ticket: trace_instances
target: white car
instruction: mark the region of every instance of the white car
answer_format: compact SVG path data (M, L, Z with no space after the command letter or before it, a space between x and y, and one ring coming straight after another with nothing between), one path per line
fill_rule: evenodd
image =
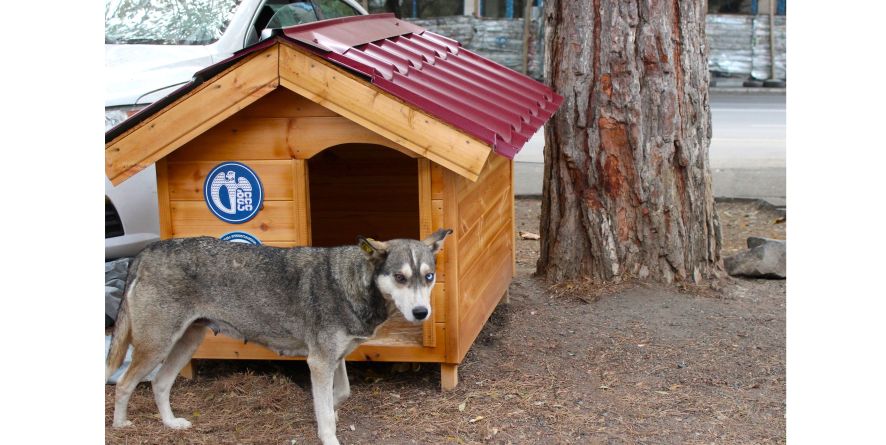
M264 29L280 28L308 22L352 15L366 15L366 11L353 0L193 0L185 1L163 0L107 0L105 16L106 132L142 108L163 97L190 80L195 72L227 58L240 49L258 42ZM147 244L160 238L155 168L151 166L120 185L114 187L106 177L106 237L105 260L135 255Z

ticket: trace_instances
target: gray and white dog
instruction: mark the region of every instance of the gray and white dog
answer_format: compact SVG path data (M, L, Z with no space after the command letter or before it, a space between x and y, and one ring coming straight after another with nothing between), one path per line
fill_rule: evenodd
M297 247L276 248L223 241L208 237L165 240L152 244L137 256L130 269L124 299L117 319L106 368L106 379L122 364L129 343L134 347L130 368L117 384L113 427L128 427L127 404L138 382L162 362L152 386L162 422L170 428L189 428L191 422L173 415L169 400L171 387L177 375L201 343L206 327L234 338L258 343L283 355L307 356L319 437L325 445L336 444L336 410L350 393L344 358L361 343L371 338L382 323L398 309L408 321L417 323L431 316L430 294L435 281L435 256L451 230L440 229L423 241L399 239L383 242L358 236L358 245L328 248Z

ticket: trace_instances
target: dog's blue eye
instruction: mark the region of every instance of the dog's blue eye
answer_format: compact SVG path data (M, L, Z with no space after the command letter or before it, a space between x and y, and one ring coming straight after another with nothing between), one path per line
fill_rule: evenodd
M434 277L434 273L430 273L425 276L425 277L428 282L433 281Z

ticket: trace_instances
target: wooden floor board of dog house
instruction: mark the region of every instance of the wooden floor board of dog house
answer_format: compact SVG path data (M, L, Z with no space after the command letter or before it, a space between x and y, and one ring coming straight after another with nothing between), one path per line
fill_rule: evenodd
M366 342L366 344L376 346L396 346L421 345L423 336L422 328L422 324L417 325L409 322L403 318L402 314L398 313L382 324L377 333L376 337Z
M377 339L363 344L347 357L347 361L385 361L408 362L443 362L445 350L443 346L432 348L425 347L411 339L401 337L384 341ZM305 357L293 356L282 356L262 346L252 343L247 343L221 334L215 335L207 328L205 338L193 356L193 359L244 359L267 360L304 360ZM437 338L444 338L446 330L446 325L442 323L433 323ZM419 334L422 326L417 326Z
M432 362L439 363L444 361L445 353L445 347L441 345L434 347L426 347L419 345L398 345L394 346L363 344L346 358L349 361L385 361L408 362ZM434 323L435 335L438 339L444 338L446 330L446 325L441 323Z

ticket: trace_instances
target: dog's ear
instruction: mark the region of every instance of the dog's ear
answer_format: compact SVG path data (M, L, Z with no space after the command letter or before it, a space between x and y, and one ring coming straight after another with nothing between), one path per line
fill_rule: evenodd
M388 245L384 242L378 241L371 238L367 238L359 235L357 238L358 245L369 257L378 259L383 258L387 255Z
M431 248L433 254L437 254L442 248L444 239L453 232L451 229L445 229L441 228L422 241L426 245Z

